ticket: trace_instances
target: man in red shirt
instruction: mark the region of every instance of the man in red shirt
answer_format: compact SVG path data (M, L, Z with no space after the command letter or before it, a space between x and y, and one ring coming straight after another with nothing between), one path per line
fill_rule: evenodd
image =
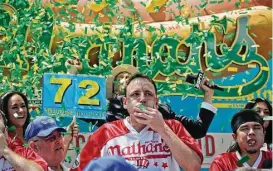
M88 163L96 157L113 156L121 156L129 163L139 170L146 171L162 170L169 171L180 171L180 168L190 171L200 170L203 157L201 150L194 138L192 138L182 124L175 120L164 120L161 114L158 110L158 100L155 83L151 79L144 75L137 73L129 78L125 91L126 96L123 99L124 108L128 110L129 116L124 119L111 122L103 125L89 137L89 140L81 152L80 157L80 165L79 170L84 169Z
M210 170L215 171L231 171L237 168L243 167L262 168L263 162L265 161L272 160L272 151L264 151L260 150L264 143L264 136L265 132L263 126L263 122L262 118L258 114L258 113L253 110L246 109L248 110L243 110L235 114L232 119L231 125L233 132L232 136L236 143L237 147L237 152L231 152L223 153L215 157L211 165Z
M47 170L47 163L31 149L23 146L22 147L21 143L16 142L16 138L12 139L8 138L8 136L6 126L7 121L6 120L5 116L1 110L0 113L0 170L10 171L19 170L38 171Z

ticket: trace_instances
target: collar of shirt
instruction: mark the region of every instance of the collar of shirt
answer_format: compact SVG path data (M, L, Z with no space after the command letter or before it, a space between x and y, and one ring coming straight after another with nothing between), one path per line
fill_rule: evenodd
M7 144L8 142L8 147L12 150L17 146L23 146L24 145L23 141L19 138L15 136L11 133L8 133L8 137Z
M269 149L266 143L264 143L262 147L260 149L261 151L265 151L269 150Z
M245 162L242 164L246 167L258 168L258 167L260 163L262 158L262 153L264 152L260 151L259 155L256 160L254 164L252 165L254 166L249 166L247 162ZM239 160L243 159L242 158L242 157L238 151L236 151L236 155Z
M63 171L69 171L70 169L66 167L63 163L59 164L61 165ZM49 167L48 166L48 171L55 171Z

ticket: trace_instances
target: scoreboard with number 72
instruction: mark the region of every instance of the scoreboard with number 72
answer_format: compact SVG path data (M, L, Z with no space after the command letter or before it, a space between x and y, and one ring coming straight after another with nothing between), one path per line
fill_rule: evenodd
M101 119L105 119L106 105L106 84L105 77L82 75L59 74L51 73L45 73L43 77L42 107L43 113L50 116L55 117L71 117L75 116L78 118Z

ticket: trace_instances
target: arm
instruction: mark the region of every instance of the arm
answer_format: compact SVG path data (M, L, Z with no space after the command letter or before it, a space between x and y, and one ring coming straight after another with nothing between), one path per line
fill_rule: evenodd
M203 157L200 148L196 142L192 137L190 137L188 133L181 124L174 120L170 120L171 122L175 122L178 129L174 132L165 122L160 112L156 109L151 108L147 107L143 110L140 109L135 107L134 110L134 114L136 117L137 122L143 124L148 125L155 131L159 133L170 149L172 155L178 163L180 167L181 167L185 170L198 170L200 169Z
M167 104L159 104L158 110L162 115L164 119L175 119L179 121L187 130L191 135L193 138L197 139L201 138L205 136L215 114L217 109L209 103L203 102L201 106L200 112L196 120L194 120L188 117L181 115L176 115Z
M164 119L175 119L176 114L174 113L176 112L172 111L171 107L167 104L159 103L158 106L158 110L162 115Z
M76 118L74 117L72 121L67 128L67 134L63 137L64 149L65 154L67 153L69 146L74 137L76 138L78 134L79 130L78 131L78 126L76 122Z
M208 80L204 78L200 85L201 88L204 93L204 97L199 114L197 117L197 120L193 120L187 117L180 115L181 116L176 115L175 118L177 120L181 122L182 124L187 130L191 135L192 137L196 139L201 138L205 136L217 110L212 104L212 100L214 92L214 90L205 85L210 85Z
M7 134L5 131L5 135L1 130L0 132L0 155L2 155L10 164L15 170L21 170L38 171L47 170L47 163L39 156L35 153L29 148L24 147L20 146L14 146L14 145L10 139L6 140Z
M224 165L220 163L220 161L216 158L218 157L216 157L211 164L210 169L212 171L225 171L225 168L222 167L226 167ZM226 169L228 169L227 167Z
M199 156L201 153L201 151L199 148L199 155L198 155L196 151L192 149L178 137L166 123L165 123L162 130L159 133L170 149L172 153L172 156L175 158L179 165L181 167L185 170L189 171L191 170L193 171L200 170L202 161L202 158ZM195 142L196 144L194 145L198 146L197 143ZM185 137L181 139L185 139L187 137Z
M44 169L39 165L33 161L25 159L25 158L17 154L7 147L3 150L3 155L10 163L13 166L15 170L20 170L37 171L43 171Z
M196 120L194 120L182 115L176 115L175 118L177 120L184 126L191 135L193 138L197 139L201 138L205 136L212 121L216 112L214 111L218 110L213 106L205 102L203 102L201 106L200 112ZM211 106L212 107L207 107L207 106Z

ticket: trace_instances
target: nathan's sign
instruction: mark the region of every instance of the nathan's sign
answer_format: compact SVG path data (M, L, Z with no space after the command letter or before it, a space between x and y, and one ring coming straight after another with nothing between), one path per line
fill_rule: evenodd
M69 22L55 22L53 12L46 8L29 6L26 2L25 6L14 4L1 4L0 8L5 18L1 18L0 27L2 31L0 65L4 68L13 68L18 66L23 70L34 73L34 78L40 78L43 72L67 72L63 62L69 58L78 56L84 65L81 74L108 75L113 65L120 64L135 64L139 70L153 78L158 83L159 94L188 95L198 96L199 92L184 82L185 75L190 73L197 74L199 70L203 71L212 79L228 76L254 68L258 69L257 73L248 81L229 86L219 85L226 90L222 92L215 91L215 98L231 99L240 96L246 96L263 88L268 81L270 72L267 60L272 57L269 54L271 50L272 9L267 7L256 7L214 15L182 20L180 23L168 22L144 24L133 24L128 22L123 25L115 25L98 23L92 24L80 24ZM29 11L29 17L20 16L24 10ZM13 36L7 33L14 33ZM19 14L16 18L14 14Z
M97 21L100 22L110 22L114 24L125 23L124 21L129 18L135 21L142 21L146 23L156 22L173 21L179 20L185 18L189 18L198 17L206 15L217 14L228 11L256 6L266 6L272 8L272 1L270 0L196 0L176 0L178 1L170 0L122 0L81 0L77 1L59 0L41 0L44 7L49 7L53 11L57 18L61 18L62 21L70 21L78 23L93 23Z

